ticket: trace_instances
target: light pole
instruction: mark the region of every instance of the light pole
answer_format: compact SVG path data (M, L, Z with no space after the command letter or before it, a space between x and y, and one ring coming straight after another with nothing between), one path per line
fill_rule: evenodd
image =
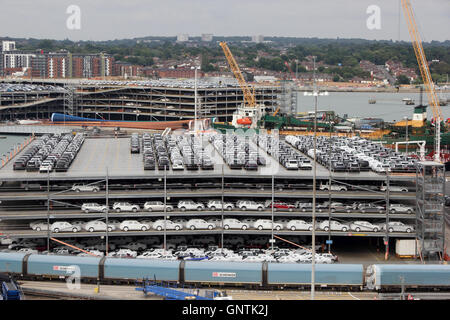
M109 176L108 167L106 167L105 187L106 188L105 193L105 198L106 210L105 214L106 228L106 246L105 250L106 256L108 255L109 247L109 214Z
M221 187L221 202L222 206L221 211L221 224L222 222L221 231L221 252L223 253L224 232L224 164L222 164L222 168Z
M405 153L407 157L408 154L408 117L406 116L404 117L405 121L406 135L406 148Z
M271 212L271 242L271 247L272 253L273 255L274 245L274 174L272 171L272 193Z
M166 255L166 251L167 249L166 244L167 239L166 230L166 222L167 218L166 214L167 210L166 208L167 196L167 190L166 181L167 177L166 172L166 165L164 165L164 255Z
M50 195L49 176L49 168L47 168L47 250L49 253L50 249Z
M194 100L195 98L194 105L194 131L197 132L197 99L198 101L197 92L197 72L198 68L199 67L195 66L195 74L194 91L195 89L194 96Z
M312 258L311 281L311 300L315 300L315 235L316 223L315 219L316 209L316 170L317 164L316 160L317 136L317 113L318 95L328 95L328 92L319 92L317 88L315 73L316 68L315 66L316 58L314 55L314 84L312 93L308 92L303 93L306 96L314 96L314 125L313 160L313 192L312 215Z

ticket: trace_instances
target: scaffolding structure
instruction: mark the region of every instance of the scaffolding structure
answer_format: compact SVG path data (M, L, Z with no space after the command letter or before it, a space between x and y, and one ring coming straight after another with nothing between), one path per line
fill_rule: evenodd
M75 96L75 90L74 86L70 84L66 84L64 87L65 91L64 92L64 101L63 99L64 107L64 114L72 115L76 115L76 110Z
M430 261L435 260L441 260L443 255L445 239L444 207L445 201L445 166L441 163L430 161L418 162L416 173L417 182L416 203L416 234L418 242L417 250L421 257Z
M295 84L291 81L282 81L281 87L281 91L278 97L278 103L280 107L280 111L285 114L294 115L297 113L297 92Z

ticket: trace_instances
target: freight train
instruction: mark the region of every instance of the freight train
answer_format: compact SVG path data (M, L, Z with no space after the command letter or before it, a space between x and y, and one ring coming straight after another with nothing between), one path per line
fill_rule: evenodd
M240 286L250 288L260 288L309 287L311 280L311 264L283 263L254 263L199 261L187 261L181 260L167 261L148 259L137 259L98 257L89 257L11 253L0 252L0 273L5 273L21 279L63 279L76 274L84 281L89 282L112 283L133 283L137 280L152 279L177 283L183 285L214 286ZM365 270L363 264L315 264L315 282L318 287L336 289L382 291L397 291L402 287L412 289L429 289L446 291L450 290L450 265L401 265L379 264L371 265Z

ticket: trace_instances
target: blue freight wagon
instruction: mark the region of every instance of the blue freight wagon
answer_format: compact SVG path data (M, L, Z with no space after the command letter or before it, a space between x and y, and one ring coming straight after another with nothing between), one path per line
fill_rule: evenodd
M165 261L149 259L130 259L106 258L104 265L104 280L122 279L126 280L147 279L152 279L168 281L179 281L179 269L180 261Z
M205 262L197 261L185 261L184 268L184 281L187 283L197 282L206 283L242 284L255 284L262 285L263 281L262 274L262 263L226 262L217 262L209 261Z
M55 255L45 255L33 254L28 257L27 268L27 274L33 276L64 277L80 272L80 276L84 278L98 279L99 275L99 265L101 258L99 257L86 257Z
M366 271L366 285L369 290L378 290L391 287L401 287L402 285L406 287L419 287L450 288L450 265L424 265L420 264L408 265L392 265L384 264L382 265L369 265Z
M0 252L0 272L5 273L9 273L22 274L23 272L22 267L23 269L23 260L26 255L25 253L16 253L4 252Z
M363 265L359 264L315 264L315 281L317 285L338 286L364 286L364 274ZM268 285L311 285L311 272L312 268L311 264L287 263L268 263Z

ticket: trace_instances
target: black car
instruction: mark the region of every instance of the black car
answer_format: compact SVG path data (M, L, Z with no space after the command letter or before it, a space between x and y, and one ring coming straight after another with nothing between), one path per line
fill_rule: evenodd
M247 161L244 166L245 169L248 170L256 170L258 169L258 165L256 161Z
M155 168L155 161L153 160L147 160L145 161L144 162L144 170L154 170Z
M196 165L195 161L188 161L190 162L185 163L187 171L188 170L198 170L199 168L197 164Z
M66 172L68 169L70 165L68 162L59 160L56 164L55 169L56 172Z
M241 162L235 161L233 161L228 164L231 170L232 169L242 169L243 165Z
M131 153L140 153L140 148L138 144L131 144Z
M14 162L13 166L13 170L25 170L26 168L26 160L18 160Z

